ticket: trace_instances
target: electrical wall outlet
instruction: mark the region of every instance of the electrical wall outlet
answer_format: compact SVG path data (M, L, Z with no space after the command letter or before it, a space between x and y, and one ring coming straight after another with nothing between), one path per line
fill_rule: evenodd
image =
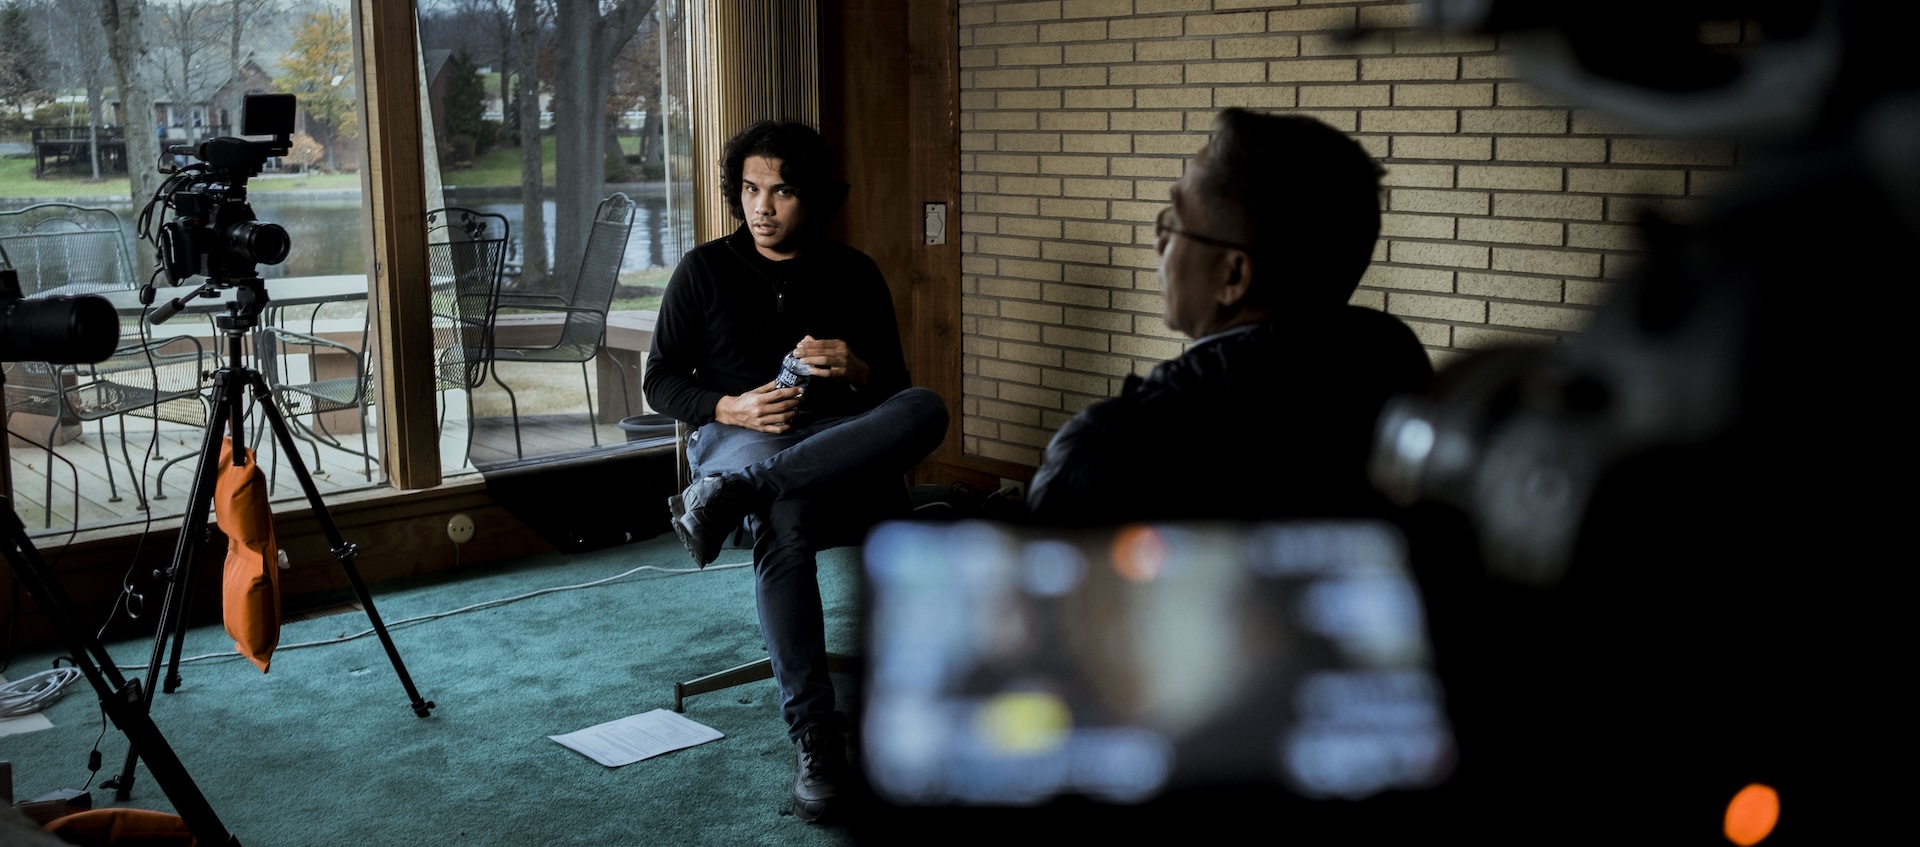
M1018 479L1006 478L1000 478L1000 491L1005 492L1009 499L1024 501L1026 493L1026 483Z
M941 245L946 243L947 219L947 203L928 202L923 204L923 221L925 240L926 245Z
M465 514L455 514L449 521L447 525L447 535L456 544L463 544L471 540L475 533L475 526L473 520Z

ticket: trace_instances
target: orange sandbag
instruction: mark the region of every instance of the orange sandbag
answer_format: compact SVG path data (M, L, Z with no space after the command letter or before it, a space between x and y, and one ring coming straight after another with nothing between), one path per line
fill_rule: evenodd
M175 815L150 810L126 808L107 808L83 811L61 817L47 823L44 829L71 844L105 847L194 847L198 844L183 819Z
M249 449L244 464L234 465L231 437L224 439L219 460L214 502L216 522L229 541L223 579L223 609L226 632L235 639L236 649L265 673L278 641L281 623L277 546L273 527L266 479Z

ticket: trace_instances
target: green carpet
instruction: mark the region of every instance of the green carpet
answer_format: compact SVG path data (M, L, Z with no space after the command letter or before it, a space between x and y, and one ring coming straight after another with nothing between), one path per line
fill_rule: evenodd
M568 557L556 554L445 576L375 584L373 598L421 695L437 704L430 718L417 717L378 639L370 634L340 644L286 649L370 630L366 614L354 612L286 624L269 674L238 657L217 621L190 630L183 655L222 657L182 663L183 686L156 699L153 718L229 831L244 845L460 845L851 844L847 830L797 821L788 810L794 753L778 714L777 690L770 680L689 698L685 716L723 732L722 739L615 769L606 768L547 738L671 704L672 683L765 656L755 621L750 569L718 567L748 560L747 551L730 550L705 571L691 572L683 547L672 534ZM0 759L12 762L17 799L88 784L87 757L103 727L95 693L82 679L45 712L54 729L0 738ZM830 649L857 651L858 548L842 547L820 555ZM99 743L105 763L92 782L93 804L173 811L160 785L140 766L131 799L120 801L99 783L120 773L127 744L110 725ZM407 621L549 588L606 579L642 565L659 566L600 586L560 591L441 617ZM150 637L107 645L128 676L144 680ZM6 675L14 680L48 668L56 651L17 655ZM853 677L836 677L844 709L853 709Z

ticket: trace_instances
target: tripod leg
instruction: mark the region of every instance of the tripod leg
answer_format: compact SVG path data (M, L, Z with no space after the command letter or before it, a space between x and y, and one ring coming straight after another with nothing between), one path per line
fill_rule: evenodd
M98 639L82 636L74 606L31 545L9 499L0 497L8 540L4 551L16 577L50 620L75 663L94 688L107 715L128 739L131 750L143 760L199 844L238 847L238 839L229 833L144 708L140 687L123 679Z
M427 717L435 704L419 694L389 633L378 613L371 595L353 560L357 555L357 545L344 541L333 521L318 490L304 465L287 422L273 403L265 379L256 373L248 373L258 406L284 451L289 465L312 507L312 513L328 540L330 550L341 566L383 646L411 702L411 707L417 716Z
M172 664L169 668L164 691L172 693L179 685L178 664L181 640L187 624L193 568L206 528L218 471L218 459L222 438L237 404L228 400L229 395L238 398L241 387L225 369L215 373L213 392L216 401L207 428L173 560L165 575L166 587L146 676L143 701L139 705L144 710L150 709L152 696L156 688L170 639L173 643ZM133 783L137 750L130 749L120 775L102 784L115 789L116 800L129 800Z

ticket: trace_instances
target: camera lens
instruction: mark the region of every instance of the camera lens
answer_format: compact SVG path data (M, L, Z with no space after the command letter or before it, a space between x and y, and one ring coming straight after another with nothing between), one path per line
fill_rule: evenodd
M283 227L277 224L254 221L243 221L233 224L227 231L228 242L236 253L253 262L268 264L278 264L286 258L290 250L290 237Z
M37 361L58 364L93 363L103 361L112 354L119 341L120 327L117 312L110 302L99 296L53 296L30 300L16 300L0 305L0 361Z

